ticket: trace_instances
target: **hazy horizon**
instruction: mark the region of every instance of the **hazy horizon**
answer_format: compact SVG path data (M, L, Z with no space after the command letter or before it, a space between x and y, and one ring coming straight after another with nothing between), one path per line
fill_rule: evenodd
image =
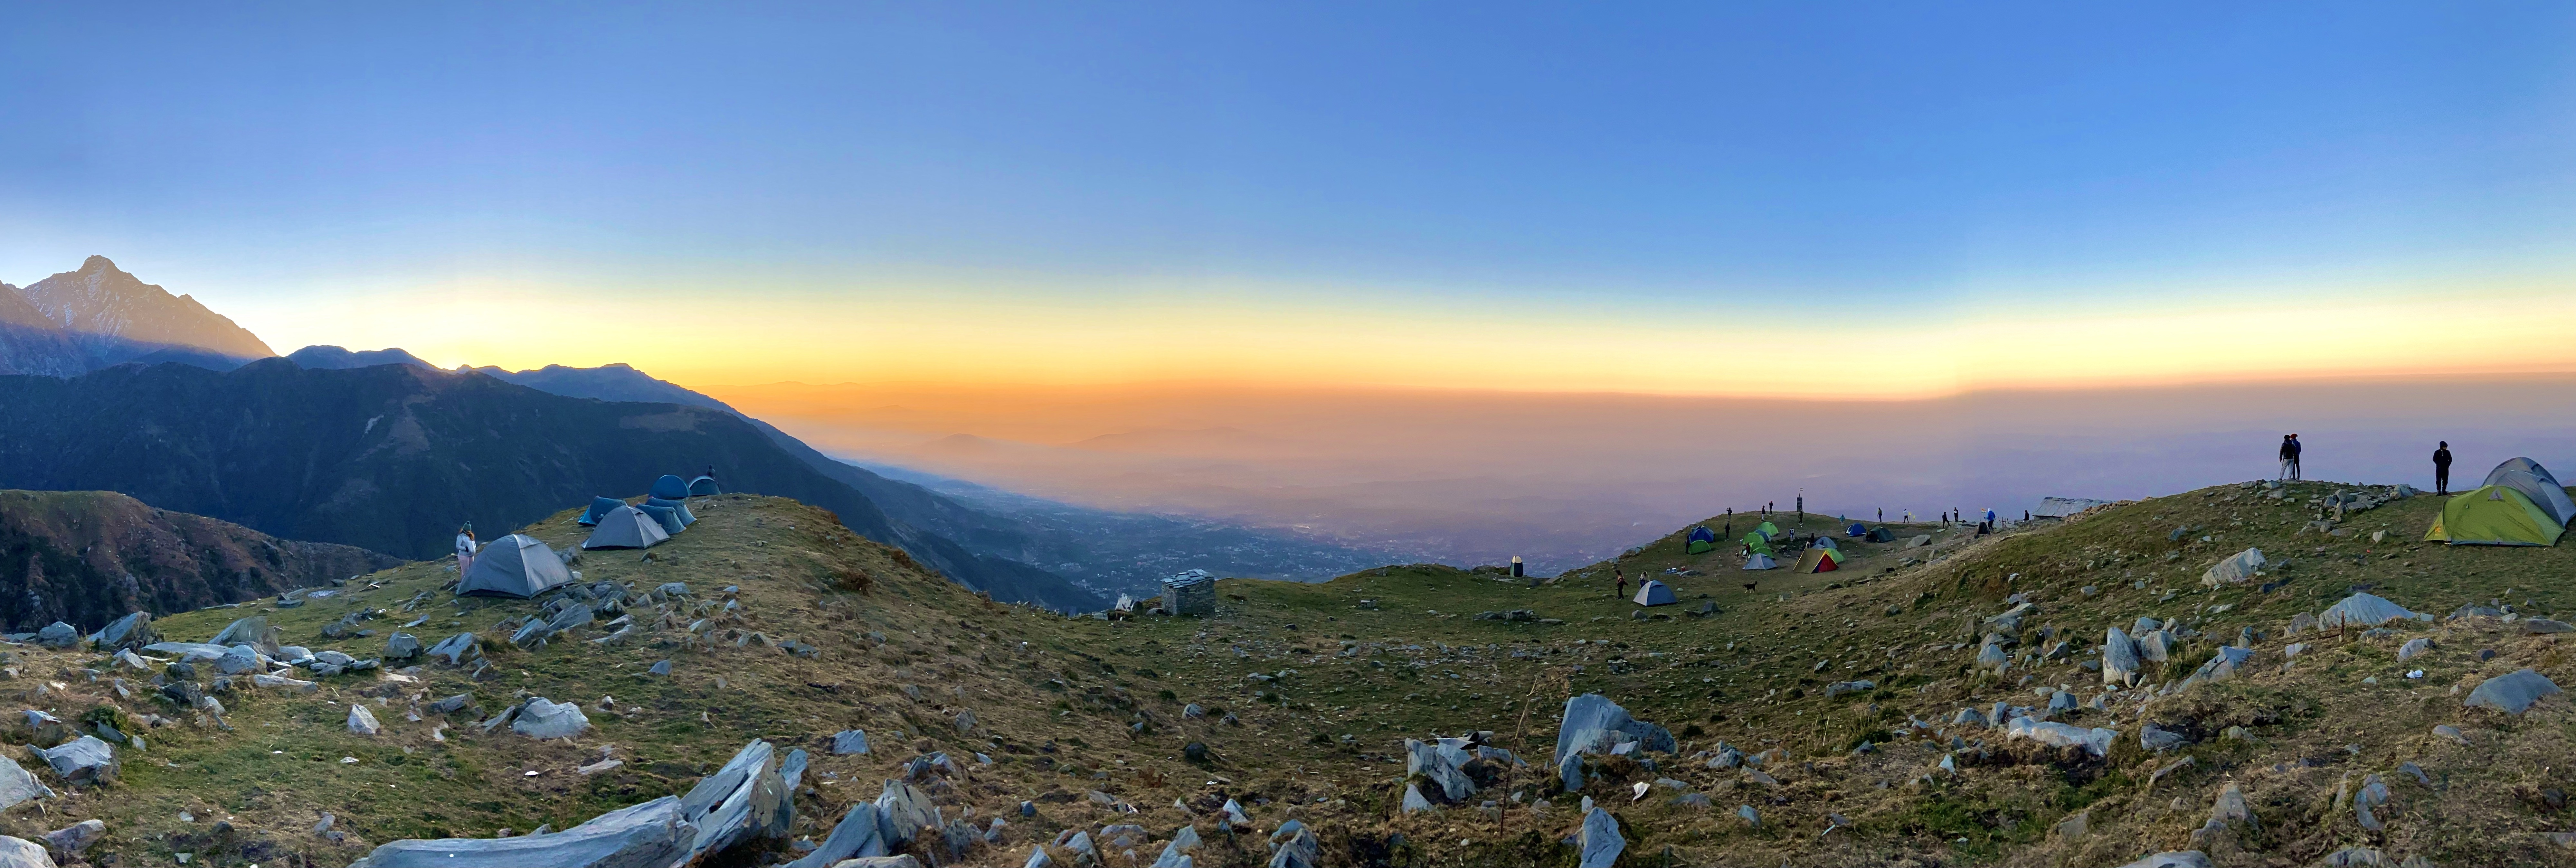
M1925 401L1843 401L1397 390L1283 390L1182 388L707 386L703 390L835 454L1089 506L1195 515L1406 546L1456 562L1496 562L1518 553L1556 569L1587 562L1730 508L1793 507L1803 487L1810 511L1864 520L1958 509L2016 514L2048 495L2126 500L2275 475L2279 436L2300 433L2307 479L2431 487L2429 456L2437 441L2449 440L2467 480L2512 456L2576 468L2576 375L2540 374L2475 379L2419 376L2117 389L1982 392Z

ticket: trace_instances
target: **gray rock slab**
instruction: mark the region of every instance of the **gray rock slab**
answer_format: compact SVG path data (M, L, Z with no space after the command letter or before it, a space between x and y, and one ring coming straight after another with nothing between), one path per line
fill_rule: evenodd
M2431 620L2432 616L2412 611L2381 597L2360 591L2326 609L2318 618L2318 628L2322 630L2375 627L2390 621L2405 619Z
M2563 692L2550 680L2529 667L2515 672L2489 679L2479 685L2464 702L2464 707L2491 707L2513 714L2520 714L2543 697Z
M547 739L577 736L591 728L587 717L577 705L570 703L557 703L542 697L530 699L511 723L513 731L530 738Z
M8 757L0 756L0 809L10 808L33 799L54 797L56 793L40 781L31 773Z
M118 767L111 745L94 736L84 735L75 740L51 749L30 748L45 760L55 773L69 783L80 784L115 779Z
M1617 744L1630 741L1638 742L1641 749L1666 753L1675 752L1677 745L1671 733L1663 727L1633 718L1621 707L1599 694L1586 694L1568 699L1561 720L1556 755L1560 758L1579 753L1606 753Z
M678 797L665 797L603 814L575 827L558 832L493 839L398 840L378 847L351 868L663 868L685 859L693 830L680 814Z
M1595 807L1586 815L1579 834L1579 868L1612 868L1628 844L1619 831L1617 820L1602 808Z
M855 803L817 849L787 864L786 868L830 868L845 859L886 855L888 850L876 805L871 802Z

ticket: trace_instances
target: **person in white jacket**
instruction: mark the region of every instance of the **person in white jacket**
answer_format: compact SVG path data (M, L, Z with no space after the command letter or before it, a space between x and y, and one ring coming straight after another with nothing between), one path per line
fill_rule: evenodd
M477 543L470 521L461 527L455 539L455 546L459 576L470 570L477 551Z

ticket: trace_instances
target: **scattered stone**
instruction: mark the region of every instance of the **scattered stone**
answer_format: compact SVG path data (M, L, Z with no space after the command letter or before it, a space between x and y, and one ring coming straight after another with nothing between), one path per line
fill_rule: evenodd
M2520 621L2526 634L2550 634L2576 631L2576 626L2569 623L2551 619L2537 618L2531 618Z
M1612 868L1628 843L1618 830L1618 821L1605 810L1595 807L1586 814L1580 833L1579 846L1579 868Z
M373 736L381 733L382 727L365 704L358 702L351 702L346 723L348 731L358 735Z
M2013 718L2006 729L2007 738L2027 738L2054 746L2081 746L2096 758L2105 756L2118 734L2116 730L2101 728L2088 729L2061 723L2037 721L2027 717Z
M112 780L117 776L118 767L112 749L107 743L93 736L84 735L73 741L52 749L30 748L41 759L45 760L54 772L68 783L81 784Z
M1828 698L1851 693L1864 693L1876 688L1875 682L1867 680L1837 682L1827 685L1826 694Z
M2398 660L2403 662L2428 652L2433 647L2429 638L2418 637L2410 640L2403 644L2397 654Z
M2160 728L2151 722L2141 724L2140 741L2142 747L2154 753L2162 753L2188 744L2190 739L2181 733Z
M309 693L319 690L319 685L315 682L262 673L252 674L252 683L256 686L266 688L280 688Z
M2433 616L2414 612L2385 599L2365 592L2358 592L2326 609L2319 617L2317 625L2319 629L2365 628L2376 627L2392 620L2411 619L2430 621Z
M2463 745L2470 745L2470 741L2461 730L2453 726L2447 725L2436 725L2432 730L2433 735Z
M235 620L205 644L218 646L247 645L264 652L273 652L279 648L278 631L269 625L265 617L255 616Z
M2141 677L2140 671L2141 666L2135 646L2129 635L2116 626L2107 629L2101 653L2102 683L2124 686L2134 685Z
M1416 784L1408 782L1401 803L1401 811L1407 813L1426 811L1432 810L1434 806L1422 793Z
M2080 812L2069 816L2055 825L2054 832L2060 839L2071 841L2079 840L2089 834L2089 812Z
M2379 776L2374 774L2367 777L2364 785L2355 795L2353 801L2358 822L2364 828L2371 831L2384 831L2384 822L2376 816L2374 809L2384 806L2390 798L2390 790Z
M2560 688L2549 679L2529 667L2512 673L2489 679L2479 685L2464 702L2465 707L2490 706L2510 714L2520 714L2543 697L2561 692Z
M34 799L54 797L56 793L13 760L5 756L0 756L0 811Z
M33 842L10 836L0 836L0 868L55 868L56 864L43 847ZM184 865L189 854L179 853L173 855Z
M58 649L67 649L79 643L81 637L77 629L64 622L56 621L39 630L34 641L46 647Z
M588 730L591 724L578 705L573 703L557 703L542 697L536 697L521 706L511 725L513 731L528 737L542 740L577 736Z
M854 804L817 849L787 864L786 868L829 868L846 859L885 856L888 850L880 814L875 803L862 801Z
M2119 868L2212 868L2212 863L2202 851L2170 851L2151 854Z
M1759 814L1750 804L1739 806L1736 814L1747 823L1749 827L1759 828L1761 824Z
M1585 694L1568 700L1561 721L1556 756L1561 760L1582 753L1609 753L1619 744L1636 743L1639 750L1672 753L1678 748L1670 731L1660 726L1631 718L1624 709L1599 694Z
M423 650L418 638L408 633L394 632L389 636L382 659L400 661L413 659L421 654Z
M106 826L102 820L91 819L47 833L44 837L46 848L58 854L72 854L81 852L96 842L104 833Z
M460 666L465 658L478 655L479 651L475 634L469 632L457 634L439 642L428 650L427 654L434 658L444 658L445 663L450 666Z
M2217 563L2207 570L2201 580L2204 585L2212 587L2249 581L2266 564L2263 553L2258 548L2250 548Z
M841 731L833 736L831 751L834 755L863 755L869 753L869 745L864 731L855 729Z
M943 827L945 822L939 809L928 794L919 788L901 781L888 780L876 804L882 819L881 824L890 850L911 843L922 829Z
M664 676L668 676L671 674L673 665L671 660L666 659L657 662L647 670L649 675Z

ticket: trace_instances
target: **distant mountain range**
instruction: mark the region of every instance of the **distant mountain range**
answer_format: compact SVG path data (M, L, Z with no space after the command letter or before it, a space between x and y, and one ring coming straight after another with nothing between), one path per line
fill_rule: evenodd
M349 544L421 559L445 554L458 524L470 520L486 528L516 527L597 496L639 494L656 475L712 469L729 489L790 497L834 511L857 533L902 547L962 583L1002 598L1064 608L1098 607L1099 597L1045 570L1010 560L980 555L952 540L896 523L866 495L776 445L765 432L733 414L703 407L572 399L471 372L443 372L408 363L347 369L307 369L285 359L267 359L225 373L181 364L112 367L74 377L0 376L0 487L120 491L166 509L220 517L278 536Z
M401 559L357 547L279 539L239 525L201 516L158 509L118 493L99 491L0 491L0 622L25 631L59 619L89 631L136 609L163 615L249 599L399 566Z
M174 295L121 270L105 257L91 256L75 271L59 273L22 288L0 283L0 374L73 375L123 363L174 361L221 369L276 354L255 335L186 295Z

